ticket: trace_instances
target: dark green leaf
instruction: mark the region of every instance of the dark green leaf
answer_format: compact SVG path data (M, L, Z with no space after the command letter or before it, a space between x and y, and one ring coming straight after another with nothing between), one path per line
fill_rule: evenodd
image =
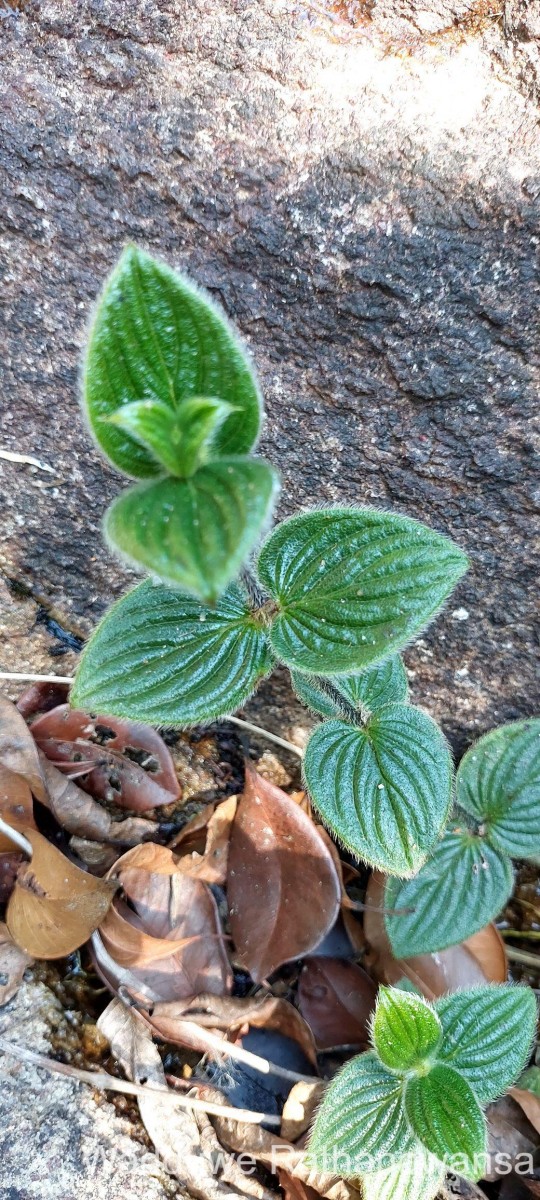
M233 409L231 405L218 399L196 397L183 401L177 410L158 400L137 401L123 406L108 418L111 424L127 433L148 450L168 474L182 478L187 478L212 456L211 452L217 432Z
M535 993L528 987L509 985L487 985L452 994L436 1002L435 1007L441 1021L443 1030L443 1045L438 1057L452 1066L466 1078L480 1103L488 1103L506 1091L515 1081L527 1062L534 1036L537 1017Z
M277 476L271 467L257 459L220 459L201 467L196 474L185 480L169 478L137 485L125 491L113 502L106 515L104 529L108 542L131 562L146 569L158 578L212 603L241 568L269 517L278 487Z
M390 702L406 702L408 695L408 686L406 673L400 656L393 656L376 667L354 675L328 676L328 681L343 697L346 702L360 712L375 712ZM296 671L291 671L291 675L294 691L302 702L315 712L323 716L340 718L344 716L343 708L332 698L326 694L323 683L315 677Z
M361 670L384 659L407 643L435 614L467 567L467 558L452 542L410 518L371 509L333 508L299 515L280 524L270 536L261 552L258 567L261 581L280 607L270 635L277 656L289 666L312 674L338 674Z
M483 1173L481 1160L486 1150L486 1128L484 1118L473 1091L463 1076L447 1064L439 1063L425 1076L412 1078L407 1081L404 1102L406 1114L412 1130L426 1148L439 1159L447 1162L450 1169L469 1178L479 1178Z
M383 1064L390 1069L400 1072L422 1066L425 1062L434 1060L442 1039L441 1023L436 1013L422 997L390 987L380 987L373 1023L373 1045Z
M414 1145L403 1111L403 1081L386 1070L374 1053L365 1053L350 1060L327 1088L317 1115L307 1150L307 1162L316 1170L353 1178L367 1171L385 1167L411 1150Z
M138 479L162 473L155 457L127 432L114 427L107 420L123 406L136 401L158 400L175 411L189 396L217 397L234 407L216 437L216 454L235 455L250 452L258 436L262 406L254 371L230 324L208 295L182 276L135 247L128 247L110 276L99 301L92 326L84 370L84 404L92 431L101 449L120 470Z
M540 1067L536 1066L532 1066L523 1072L523 1073L516 1082L516 1086L522 1089L529 1091L540 1098Z
M415 1147L394 1165L380 1171L364 1175L362 1181L365 1200L433 1200L442 1188L446 1172L444 1166L419 1143Z
M125 596L111 608L92 636L82 656L70 698L73 707L156 724L186 726L233 712L245 702L261 678L271 670L272 660L265 634L255 621L239 588L232 584L213 610L200 605L192 598L175 590L146 581Z
M494 919L505 905L513 889L513 872L510 858L488 844L485 839L468 832L462 823L454 823L434 849L433 854L414 878L407 880L388 880L385 891L385 909L399 911L399 915L386 915L385 922L393 952L398 959L437 951L466 940Z
M514 857L534 856L540 854L540 719L531 719L508 724L485 735L464 756L457 774L457 799L461 807L473 816L485 829L486 835L493 844Z
M325 721L313 731L307 747L304 763L305 781L316 808L335 836L352 852L388 874L409 875L418 870L441 831L447 818L451 798L452 763L445 739L433 721L417 708L392 703L372 716L365 728L356 728L342 721Z

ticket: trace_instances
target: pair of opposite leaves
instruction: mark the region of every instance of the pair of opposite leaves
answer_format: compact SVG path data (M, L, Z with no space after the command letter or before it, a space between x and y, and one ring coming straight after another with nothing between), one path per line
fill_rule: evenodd
M536 1002L532 989L511 985L487 985L444 996L432 1006L419 996L394 988L380 988L372 1029L373 1050L350 1060L326 1091L308 1146L308 1162L317 1170L362 1179L371 1200L432 1200L442 1185L446 1168L472 1179L481 1177L485 1169L486 1125L481 1107L506 1091L525 1066L534 1035L536 1020Z

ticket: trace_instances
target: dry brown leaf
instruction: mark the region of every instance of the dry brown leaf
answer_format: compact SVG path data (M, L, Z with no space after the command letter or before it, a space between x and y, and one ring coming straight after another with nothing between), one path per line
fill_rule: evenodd
M25 969L33 959L13 941L5 924L0 921L0 1007L8 1002L16 993L22 981Z
M190 1194L203 1200L232 1200L235 1193L231 1191L227 1177L229 1166L237 1188L240 1182L238 1173L223 1154L222 1171L216 1173L212 1156L206 1157L196 1117L193 1113L160 1100L156 1093L138 1099L141 1117L146 1130L168 1171L181 1182ZM112 1052L130 1079L150 1084L154 1088L167 1088L164 1070L159 1053L149 1032L132 1011L127 1009L118 1000L113 1000L98 1021L98 1028L110 1044ZM257 1186L248 1192L260 1200L272 1200L271 1195L255 1180Z
M298 991L299 1009L312 1030L318 1050L347 1046L363 1048L369 1043L369 1021L375 1006L377 988L373 981L361 967L341 959L328 957L312 957L305 963L300 976Z
M177 797L154 781L151 775L136 762L113 750L85 741L62 741L51 738L40 738L36 743L49 760L56 766L79 764L89 761L94 765L81 776L81 786L93 796L135 812L145 812L157 807L166 807Z
M35 827L32 793L25 779L0 763L0 816L13 828L20 831L29 827ZM15 843L6 836L0 833L0 853L13 853Z
M292 1143L261 1127L231 1121L217 1116L215 1123L221 1142L237 1153L247 1153L275 1171L276 1165L285 1170L296 1180L327 1200L361 1200L359 1192L350 1181L346 1181L337 1176L318 1173L308 1168L304 1159L305 1150L296 1148Z
M536 1132L540 1134L540 1097L528 1090L515 1086L509 1090L509 1095L513 1098L523 1111Z
M149 726L112 717L92 716L79 710L72 709L65 703L35 720L32 725L32 733L38 744L41 740L55 739L61 742L89 742L121 755L126 751L136 756L136 762L141 762L150 780L171 794L172 800L180 796L180 787L171 754L158 732Z
M102 921L110 905L117 884L95 878L74 865L54 846L36 830L28 829L24 833L33 848L32 860L21 865L7 908L6 922L11 938L26 952L39 959L64 957L82 945Z
M238 1041L249 1027L275 1031L296 1041L315 1069L317 1065L316 1049L311 1031L297 1009L285 1000L270 995L248 998L200 994L189 1000L168 1004L164 1003L156 1004L148 1018L156 1034L164 1040L180 1043L205 1052L209 1047L204 1038L204 1030L222 1031L229 1041Z
M507 974L505 949L495 925L488 926L466 942L432 954L419 955L406 959L396 959L393 955L384 922L383 912L385 876L375 871L370 878L366 894L366 910L364 916L364 931L369 947L369 954L366 960L380 983L395 984L405 976L430 1000L456 990L490 982L504 982Z
M154 1002L177 1000L203 992L222 994L231 990L232 976L224 944L217 906L206 884L181 873L170 849L148 842L129 851L118 860L109 874L119 882L128 903L118 896L98 930L104 947L116 967L128 969L137 994L150 995ZM108 980L114 991L125 984L116 973Z
M24 855L19 852L0 853L0 904L6 904L11 894L19 868L24 859Z
M70 779L66 778L42 753L40 759L47 788L46 804L59 824L68 832L76 836L102 842L111 842L120 846L138 845L144 837L155 835L156 823L139 818L129 817L121 821L113 821L107 811L95 800Z
M229 852L228 893L232 937L242 962L256 981L260 982L279 966L314 950L334 923L338 915L341 895L340 879L333 857L321 835L304 811L280 789L257 775L247 764L245 790L239 802L232 830Z
M206 805L199 811L194 814L168 844L170 849L174 850L176 854L186 855L194 853L203 854L206 844L206 832L209 822L217 807L217 801Z
M37 748L29 729L17 707L4 697L0 697L0 763L14 773L23 776L35 797L43 803L46 803L46 790L41 770Z
M294 1084L286 1100L283 1108L281 1126L281 1136L292 1143L297 1142L302 1135L306 1133L312 1124L315 1112L321 1101L326 1085L323 1081L311 1083L303 1081Z
M38 713L46 712L66 702L69 691L69 684L46 681L42 680L31 684L26 688L18 699L16 707L24 718L28 720Z
M498 1154L509 1155L513 1162L522 1154L534 1154L538 1141L535 1130L516 1101L507 1095L488 1107L486 1111L488 1134L488 1156L490 1161L496 1164ZM484 1177L492 1181L500 1177L495 1170Z
M225 885L227 879L228 859L231 830L236 812L238 800L237 796L231 796L218 805L210 816L206 826L206 842L202 853L192 848L177 859L177 865L183 873L211 884ZM176 842L176 853L184 847Z
M283 1193L284 1200L318 1200L321 1194L313 1188L297 1179L286 1170L282 1168L277 1171L279 1183Z

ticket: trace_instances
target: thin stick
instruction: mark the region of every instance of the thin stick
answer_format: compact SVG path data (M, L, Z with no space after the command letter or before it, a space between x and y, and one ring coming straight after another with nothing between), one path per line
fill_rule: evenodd
M540 956L505 945L506 956L509 960L535 969L540 972Z
M0 1038L0 1049L14 1058L51 1072L64 1075L83 1083L87 1083L100 1090L107 1090L137 1096L146 1096L150 1094L160 1099L165 1099L181 1107L251 1124L270 1123L275 1126L280 1127L281 1118L272 1115L196 1100L166 1088L162 1089L147 1084L143 1085L121 1080L109 1075L105 1072L93 1072L72 1067L31 1051L23 1047Z
M13 842L31 859L33 852L31 844L19 831L14 829L10 826L0 817L0 833L2 833Z
M35 674L29 673L5 672L0 672L0 679L8 680L45 682L70 684L74 682L74 677L65 677L54 675Z
M233 716L223 718L238 726L246 729L278 745L301 758L303 758L303 750L291 743L252 723Z
M219 1035L204 1027L203 1039L208 1049L204 1052L208 1053L210 1049L218 1051L220 1055L231 1058L250 1066L259 1072L265 1074L275 1073L291 1082L305 1082L309 1083L320 1082L318 1076L310 1076L298 1073L273 1063L262 1057L246 1050L242 1047L227 1041ZM193 1027L195 1033L198 1028L197 1023L188 1020L185 1022ZM144 1010L141 1010L141 1015L144 1016Z
M56 473L54 468L47 464L32 456L22 454L0 449L0 458L11 462L31 465L41 470L52 474Z

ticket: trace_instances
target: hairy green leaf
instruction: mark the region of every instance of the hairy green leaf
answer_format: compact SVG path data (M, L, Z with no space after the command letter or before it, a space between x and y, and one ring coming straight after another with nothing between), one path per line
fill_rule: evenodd
M443 1030L443 1044L438 1056L457 1070L466 1078L480 1103L488 1103L506 1091L515 1081L527 1062L534 1036L537 1017L537 1007L534 992L529 987L510 985L486 985L458 992L438 1000L435 1005Z
M396 702L406 702L408 695L408 684L405 670L400 656L393 656L377 666L355 675L328 676L328 682L340 693L347 705L351 705L359 712L375 712L389 703ZM298 671L291 671L291 677L294 690L299 699L308 707L322 716L339 718L345 715L342 707L324 691L324 681Z
M407 876L419 869L447 819L451 799L452 765L446 741L435 723L421 711L407 705L391 704L372 716L363 729L335 720L324 722L314 730L307 747L304 762L305 780L316 809L335 836L352 852L388 874Z
M104 530L109 543L131 562L147 570L160 579L212 603L236 574L249 554L270 514L278 486L277 476L271 467L258 459L219 459L202 467L186 480L169 478L140 484L126 490L113 502L105 517Z
M456 1172L472 1179L479 1178L483 1173L481 1160L486 1150L486 1129L484 1117L470 1085L458 1071L444 1063L439 1063L424 1076L409 1079L406 1084L404 1100L405 1111L412 1130L427 1149Z
M383 1064L391 1070L404 1071L421 1066L435 1058L442 1039L441 1023L436 1013L422 997L390 987L380 987L372 1026L373 1045Z
M444 1166L419 1143L414 1148L395 1164L383 1170L364 1175L361 1181L363 1194L366 1200L433 1200L441 1190L446 1172Z
M484 826L486 835L493 844L514 857L537 856L540 852L540 719L531 719L508 724L485 735L465 755L459 767L456 783L458 804Z
M270 633L276 655L290 667L314 674L348 673L374 665L401 647L433 617L467 567L467 558L452 542L410 518L371 509L329 508L295 516L276 527L260 553L258 568L261 581L280 607Z
M387 882L385 890L385 909L398 911L398 915L387 912L385 923L394 955L399 958L434 952L464 941L495 918L504 907L512 891L514 876L510 859L481 838L469 832L462 823L453 823L436 846L432 855L414 878L404 881L392 879Z
M374 1053L366 1053L351 1059L327 1088L317 1115L307 1150L307 1162L316 1170L353 1178L368 1171L388 1166L415 1147L404 1115L402 1099L404 1081L386 1070Z
M113 606L96 629L83 653L69 700L74 707L155 724L187 726L232 712L243 704L272 665L267 639L250 612L244 595L236 585L231 585L212 610L179 591L145 581Z
M187 478L212 456L212 449L218 430L232 410L232 406L224 401L211 398L194 397L186 400L175 410L159 400L136 401L120 408L108 418L109 423L129 434L148 450L167 473L180 478Z
M159 401L175 411L190 397L217 397L233 406L216 437L216 454L233 455L249 453L257 439L261 417L261 401L254 371L230 324L208 295L186 279L136 247L128 247L107 281L96 310L89 341L84 370L84 405L93 435L103 452L121 471L135 478L145 478L162 473L154 455L127 431L109 423L110 416L132 401Z

